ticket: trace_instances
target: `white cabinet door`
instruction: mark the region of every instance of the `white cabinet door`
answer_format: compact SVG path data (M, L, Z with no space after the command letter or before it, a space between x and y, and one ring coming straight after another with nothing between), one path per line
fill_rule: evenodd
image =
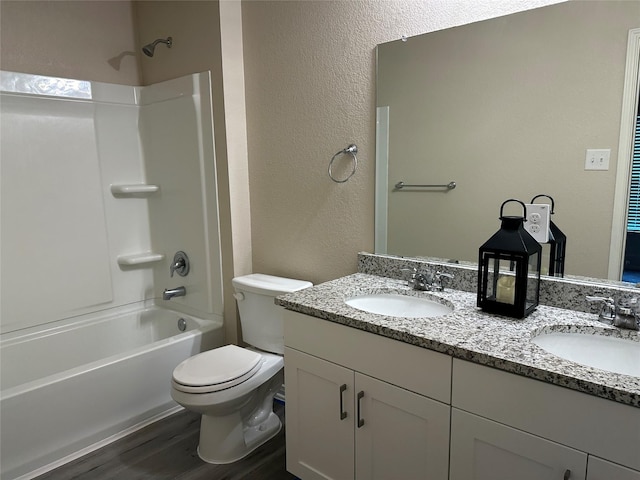
M356 373L356 479L367 480L412 479L447 480L448 475L449 423L450 407L446 405L362 374Z
M287 470L303 480L325 479L344 480L354 478L354 371L289 348L285 348L286 430Z
M544 439L454 408L452 407L450 480L577 480L585 480L586 476L587 454Z
M590 455L588 461L587 480L640 480L640 472L636 470L632 470L628 468L612 463Z

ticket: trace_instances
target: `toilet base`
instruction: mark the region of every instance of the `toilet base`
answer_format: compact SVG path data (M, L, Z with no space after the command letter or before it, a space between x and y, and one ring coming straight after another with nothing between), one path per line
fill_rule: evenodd
M226 464L235 462L245 457L279 433L282 426L280 419L275 413L271 412L265 420L256 425L243 428L238 414L233 414L223 418L215 417L202 416L200 432L200 443L197 450L199 456L203 461L213 464Z

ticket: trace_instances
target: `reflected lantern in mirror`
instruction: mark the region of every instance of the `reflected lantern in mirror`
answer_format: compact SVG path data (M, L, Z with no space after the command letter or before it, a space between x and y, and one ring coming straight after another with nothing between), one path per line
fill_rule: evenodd
M549 271L549 275L553 276L564 277L564 271L567 237L551 220L550 225L549 238L550 250Z
M526 215L526 205L519 200L509 199L501 204L500 212L501 228L479 248L477 306L486 312L517 318L524 318L536 308L539 302L540 274L542 246L523 228ZM504 205L510 202L517 202L523 207L524 216L503 216Z
M548 271L543 273L551 276L564 277L564 270L567 238L566 236L553 221L550 221L548 237L549 253ZM547 197L551 202L551 207L550 214L554 215L555 204L554 200L550 195L541 194L532 198L530 203L534 204L535 200L541 197Z

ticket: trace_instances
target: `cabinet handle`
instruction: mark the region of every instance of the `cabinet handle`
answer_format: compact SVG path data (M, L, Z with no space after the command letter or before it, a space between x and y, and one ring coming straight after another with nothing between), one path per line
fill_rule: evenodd
M361 417L361 400L364 396L364 392L360 391L357 395L357 427L359 428L363 426L365 422L364 421Z
M563 480L569 480L571 476L571 472L568 468L564 473L564 475Z
M344 420L347 416L347 412L345 410L344 412L343 403L343 392L345 392L347 388L347 384L344 384L340 386L340 403L340 420Z

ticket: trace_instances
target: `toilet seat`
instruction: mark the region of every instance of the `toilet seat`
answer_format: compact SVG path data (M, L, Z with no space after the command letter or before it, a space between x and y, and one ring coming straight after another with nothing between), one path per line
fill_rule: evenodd
M186 393L211 393L227 389L243 383L259 371L264 361L263 356L257 352L234 345L227 345L222 347L201 353L187 359L178 365L174 370L172 380L173 388Z

